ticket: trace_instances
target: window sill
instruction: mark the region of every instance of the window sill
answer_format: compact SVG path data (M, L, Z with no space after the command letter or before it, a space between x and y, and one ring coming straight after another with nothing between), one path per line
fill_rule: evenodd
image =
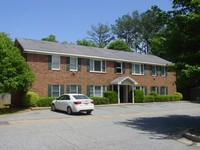
M144 76L144 74L136 74L132 73L132 75L140 76Z
M56 71L60 71L60 67L59 69L52 68L51 70Z
M90 71L90 73L94 73L105 74L107 72L95 71Z

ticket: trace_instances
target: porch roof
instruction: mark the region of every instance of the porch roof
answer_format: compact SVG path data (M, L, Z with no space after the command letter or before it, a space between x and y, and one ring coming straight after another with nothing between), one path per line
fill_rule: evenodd
M133 79L128 76L124 77L126 76L121 76L123 77L119 77L115 79L112 81L111 80L111 85L131 85L129 84L133 85L137 85L139 83L137 82Z

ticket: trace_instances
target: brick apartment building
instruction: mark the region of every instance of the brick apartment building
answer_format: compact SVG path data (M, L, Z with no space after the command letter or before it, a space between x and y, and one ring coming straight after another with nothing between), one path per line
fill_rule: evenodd
M21 51L22 54L35 75L36 79L31 88L30 91L36 92L40 96L57 97L64 93L82 93L91 96L103 96L103 91L112 90L118 92L118 102L121 103L134 102L133 89L140 89L144 90L145 94L149 94L151 91L155 91L159 94L173 94L176 90L176 83L175 85L176 78L175 73L168 70L168 66L172 63L153 55L147 55L128 52L120 51L98 48L65 44L20 38L16 38L15 44Z

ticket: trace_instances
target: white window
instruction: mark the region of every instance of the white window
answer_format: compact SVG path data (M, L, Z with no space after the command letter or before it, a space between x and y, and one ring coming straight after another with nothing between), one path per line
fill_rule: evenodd
M105 72L105 68L106 66L105 61L97 60L90 59L90 71L97 72Z
M157 76L157 67L155 66L151 66L151 75L153 76Z
M140 75L144 75L144 71L145 73L144 69L144 65L142 64L132 64L132 74Z
M52 70L60 70L60 56L57 56L53 55L52 58Z
M106 91L107 91L107 86L90 86L90 96L101 97L103 97L103 92Z
M51 96L54 97L59 97L60 95L60 85L52 85L51 88Z
M163 86L161 87L160 88L160 93L161 95L165 95L168 94L167 87Z
M120 62L116 62L116 73L120 73L121 75L122 71L122 63Z
M155 93L159 94L158 91L159 93L158 88L157 86L152 86L151 88L151 92L157 92Z
M160 75L164 77L166 76L166 68L164 67L160 67Z
M145 96L146 94L147 96L147 87L145 86L137 86L136 85L135 90L143 90Z
M70 57L70 71L77 71L77 65L78 67L77 58L71 57Z
M76 85L70 85L69 93L78 93L78 86Z

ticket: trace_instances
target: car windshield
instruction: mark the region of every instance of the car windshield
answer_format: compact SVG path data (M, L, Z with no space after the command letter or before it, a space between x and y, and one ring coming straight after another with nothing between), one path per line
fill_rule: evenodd
M89 99L87 96L83 95L74 95L72 96L76 99Z

